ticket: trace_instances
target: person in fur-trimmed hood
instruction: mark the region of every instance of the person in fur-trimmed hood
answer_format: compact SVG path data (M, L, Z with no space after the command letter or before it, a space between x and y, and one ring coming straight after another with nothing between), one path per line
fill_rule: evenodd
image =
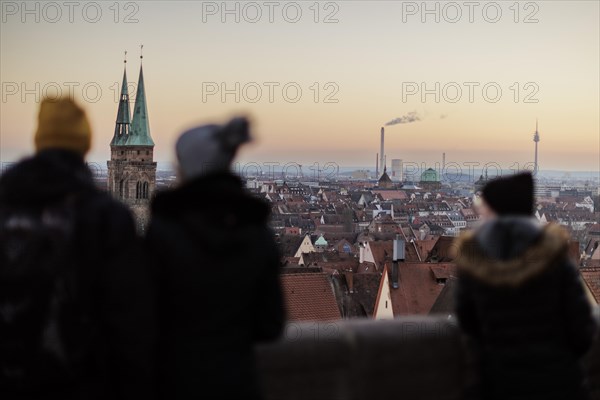
M482 192L479 207L484 222L475 230L464 234L458 238L455 249L459 277L456 292L456 314L461 328L476 344L481 364L481 395L482 399L517 400L587 399L588 395L580 360L592 344L596 327L584 289L577 270L568 257L568 234L559 225L551 224L543 226L533 217L533 180L530 173L522 173L490 181Z

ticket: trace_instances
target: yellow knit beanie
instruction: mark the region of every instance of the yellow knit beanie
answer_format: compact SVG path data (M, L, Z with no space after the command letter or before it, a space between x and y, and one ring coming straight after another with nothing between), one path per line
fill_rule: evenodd
M71 98L55 99L46 98L41 104L38 120L38 127L35 136L35 145L38 152L42 150L51 148L56 149L64 149L76 152L84 156L90 148L91 144L91 129L84 110L80 108Z

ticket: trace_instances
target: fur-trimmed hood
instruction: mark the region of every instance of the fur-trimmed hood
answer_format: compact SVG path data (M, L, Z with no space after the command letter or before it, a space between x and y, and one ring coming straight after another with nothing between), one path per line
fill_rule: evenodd
M465 272L479 280L491 285L516 287L537 276L553 265L556 260L563 257L567 257L569 236L565 230L556 224L551 224L541 227L529 218L502 218L485 224L475 231L465 233L458 238L455 247L456 252L455 259L459 271Z

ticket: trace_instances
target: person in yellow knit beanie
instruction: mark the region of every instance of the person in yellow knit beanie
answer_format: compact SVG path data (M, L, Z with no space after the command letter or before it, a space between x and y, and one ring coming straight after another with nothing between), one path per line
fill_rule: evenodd
M90 125L84 110L80 107L70 98L54 99L47 98L41 104L38 119L38 127L34 137L36 149L38 152L45 149L62 149L71 150L83 156L88 152L91 146L91 130Z
M0 176L0 310L12 310L10 314L0 312L0 398L20 400L65 399L103 400L108 399L137 399L152 400L156 399L155 348L157 328L153 280L146 266L130 209L100 188L84 159L91 146L91 129L85 111L72 99L44 99L40 106L37 129L34 136L35 153L13 165Z

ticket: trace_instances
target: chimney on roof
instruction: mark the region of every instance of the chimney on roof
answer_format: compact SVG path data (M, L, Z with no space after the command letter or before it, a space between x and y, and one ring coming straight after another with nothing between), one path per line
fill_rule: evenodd
M347 285L349 290L349 293L354 293L353 280L353 271L351 270L345 272L345 276Z
M363 263L364 262L364 258L365 246L362 242L360 243L359 244L359 263Z
M392 288L394 289L398 289L399 287L398 267L398 263L395 261L393 261L392 264Z
M405 242L398 233L393 242L393 248L392 271L392 287L396 290L399 286L399 268L398 264L400 261L404 261L405 257Z

